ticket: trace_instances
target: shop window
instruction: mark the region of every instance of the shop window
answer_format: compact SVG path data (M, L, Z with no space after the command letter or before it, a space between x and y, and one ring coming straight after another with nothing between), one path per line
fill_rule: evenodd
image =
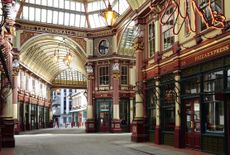
M223 71L218 71L216 72L208 73L204 75L204 92L222 91L223 89Z
M122 66L121 69L121 84L125 84L123 85L128 84L128 67L126 66Z
M223 13L223 0L211 0L211 8L212 9L208 8L208 1L206 0L198 0L200 8L201 8L202 12L204 12L205 16L204 18L208 21L207 22L211 24L212 22L212 18L210 17L212 17L211 13L212 15L211 9L217 13ZM205 24L201 19L201 16L200 18L200 30L202 31L206 29L207 28Z
M182 85L183 95L199 94L200 92L200 77L198 76L194 76L196 77L192 77L185 80L183 80Z
M230 89L230 69L228 69L227 74L227 88Z
M156 88L155 85L155 81L153 80L151 80L147 82L147 91L146 89L147 97L147 111L149 126L149 130L155 130L156 124L156 105L157 99L155 93L156 93L155 88Z
M207 132L224 132L224 96L223 92L224 88L223 83L223 71L214 71L216 72L208 73L204 74L204 95L205 113L206 117L205 128Z
M152 57L154 55L155 51L155 27L154 23L152 23L148 25L149 29L148 27L148 43L149 53L149 57Z
M175 125L175 91L175 87L174 83L170 83L165 85L163 84L161 87L161 98L162 104L161 102L162 118L162 129L165 131L174 131Z
M109 70L108 66L102 66L104 67L100 67L99 70L99 84L102 85L108 85L109 83Z
M208 98L211 99L206 103L205 103L206 115L206 131L208 131L213 132L211 131L218 132L224 132L224 102L222 101L216 101L214 96Z
M167 24L162 25L162 40L163 50L167 50L167 49L171 48L174 42L173 26L174 23L173 8L169 8L165 13L162 18L162 21Z

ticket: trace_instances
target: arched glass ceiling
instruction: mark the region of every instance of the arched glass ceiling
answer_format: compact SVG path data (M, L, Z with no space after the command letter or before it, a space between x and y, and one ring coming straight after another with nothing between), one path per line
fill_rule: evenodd
M85 73L84 64L86 60L86 57L84 51L78 47L78 46L75 42L70 39L66 37L50 35L45 34L47 35L41 35L33 38L26 42L24 46L22 47L20 56L20 60L22 64L44 79L50 82L56 77L59 73L68 68L72 68L76 69L80 71L84 74ZM64 59L69 53L72 55L72 60L69 66L65 64ZM58 59L55 59L55 55L58 56Z
M118 50L120 55L134 56L134 50L133 46L136 33L135 35L135 24L133 20L132 22L128 23L122 35L121 40L119 46L119 50Z
M26 0L23 9L23 11L20 18L23 20L53 24L69 26L81 28L97 28L106 26L104 19L100 15L101 10L106 8L108 5L108 0L52 0ZM109 0L112 7L117 12L121 15L129 8L129 6L126 0Z
M64 70L58 74L52 82L52 83L54 86L55 87L68 86L78 88L86 88L86 79L85 75L78 71L77 70L68 68L69 69Z

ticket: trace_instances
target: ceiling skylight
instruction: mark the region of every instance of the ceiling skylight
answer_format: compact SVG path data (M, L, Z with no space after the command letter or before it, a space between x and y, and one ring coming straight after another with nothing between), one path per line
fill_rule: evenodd
M68 26L82 28L95 28L102 27L106 26L104 19L100 16L100 12L108 6L108 1L101 0L89 1L88 3L83 0L75 1L77 0L26 0L23 9L23 11L20 18L23 20L53 24ZM129 7L129 6L126 0L109 0L110 4L111 4L113 9L119 13L121 16Z

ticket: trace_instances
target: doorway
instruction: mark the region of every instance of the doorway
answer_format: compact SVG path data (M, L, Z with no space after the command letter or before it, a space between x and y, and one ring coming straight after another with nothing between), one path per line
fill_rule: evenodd
M185 118L184 116L185 124L185 146L194 149L200 149L201 147L201 141L200 124L201 124L200 119L200 102L199 98L195 98L197 99L193 99L185 100Z
M111 107L112 100L110 99L98 99L97 102L96 107L97 105L96 112L97 126L97 130L100 132L109 132L111 128L111 123L112 109L112 105Z

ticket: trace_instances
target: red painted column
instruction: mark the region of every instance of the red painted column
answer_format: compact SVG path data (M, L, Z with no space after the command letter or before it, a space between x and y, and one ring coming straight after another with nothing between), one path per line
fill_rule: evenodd
M88 64L86 67L87 75L88 73L87 89L87 99L88 103L87 108L87 119L85 124L86 126L86 132L88 133L95 132L96 130L95 121L93 113L93 91L94 77L93 68L92 64Z
M18 85L18 76L17 74L19 73L13 73L16 75L13 75L13 116L15 125L14 128L15 134L19 134L20 130L19 122L18 117L18 111L19 113L18 108L18 89L17 91Z
M144 116L144 109L143 100L144 96L143 94L144 90L144 86L142 74L143 58L144 45L143 26L141 25L142 21L138 19L137 22L139 23L137 23L140 29L139 35L134 41L134 47L136 55L136 89L135 102L136 106L135 113L135 117L132 123L132 133L131 140L135 142L142 142L147 140L147 135L145 132L144 123L145 125Z
M119 82L120 74L120 70L118 61L115 61L112 67L112 78L113 94L113 113L112 128L111 127L112 132L120 132L122 131L120 125L119 107L119 87L120 83Z

